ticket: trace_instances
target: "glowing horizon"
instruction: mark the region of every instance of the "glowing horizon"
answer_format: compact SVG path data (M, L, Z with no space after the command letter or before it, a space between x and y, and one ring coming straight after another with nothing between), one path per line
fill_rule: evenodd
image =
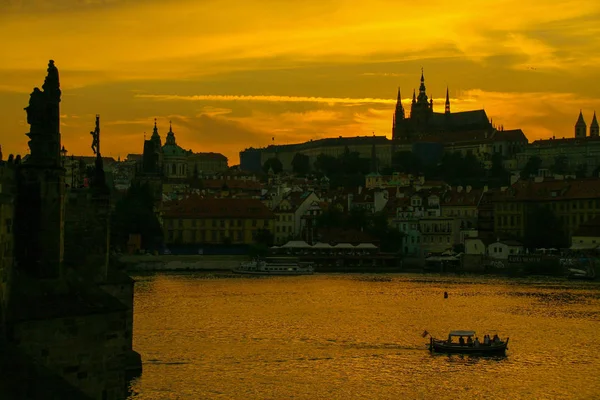
M25 111L32 88L42 86L48 59L54 59L62 77L61 132L65 149L78 155L91 155L89 131L93 129L95 114L101 114L103 155L115 157L142 151L144 133L151 134L155 117L159 119L159 133L164 137L171 119L179 146L199 152L220 152L227 156L231 165L238 163L238 151L270 144L273 136L280 145L327 137L377 135L390 137L397 87L401 88L403 102L410 103L413 88L417 88L423 66L428 95L433 95L435 112L443 112L446 88L450 89L452 112L484 108L495 123L509 129L522 129L530 141L551 137L571 137L580 109L589 127L594 110L600 111L600 43L595 39L600 31L600 4L583 0L547 1L542 5L533 1L491 0L482 11L464 1L449 3L435 0L424 5L377 0L368 4L352 0L307 0L289 12L284 4L268 0L258 0L250 6L241 0L206 1L177 0L170 2L132 0L34 1L0 4L0 35L6 38L3 48L7 55L0 66L0 118L4 122L0 139L4 155L27 153Z

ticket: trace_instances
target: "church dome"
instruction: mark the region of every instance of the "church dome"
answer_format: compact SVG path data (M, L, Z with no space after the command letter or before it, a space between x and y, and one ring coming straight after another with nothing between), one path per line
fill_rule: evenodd
M165 145L162 146L162 150L165 157L183 157L187 156L188 152L179 146L176 142L174 133L172 130L172 126L170 123L170 128L166 140Z

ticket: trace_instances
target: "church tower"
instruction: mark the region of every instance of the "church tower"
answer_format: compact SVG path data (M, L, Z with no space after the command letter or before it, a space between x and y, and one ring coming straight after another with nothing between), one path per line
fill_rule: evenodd
M593 119L590 126L590 137L598 137L600 132L600 130L598 122L596 117L596 113L594 111L593 118Z
M575 125L575 138L585 138L586 136L587 126L584 120L581 110L577 121Z
M405 119L405 111L401 102L401 95L400 88L398 88L397 97L397 101L393 118L392 138L393 140L402 139L404 135L403 134L405 130L405 125L404 127Z
M64 198L65 186L64 177L65 173L60 154L60 109L61 94L58 71L53 60L49 60L47 76L41 90L37 88L31 93L29 105L25 109L30 130L28 134L30 151L28 158L23 162L18 171L18 193L15 212L15 254L19 273L34 281L63 278L64 226Z
M450 114L450 106L449 91L447 86L446 98L445 103L445 114Z
M411 120L416 127L417 131L421 131L427 123L431 114L433 113L432 107L432 103L430 103L427 95L426 94L426 87L424 81L424 75L422 70L421 80L419 89L419 93L417 97L413 94L413 102L411 106Z
M154 143L157 148L160 148L162 145L161 138L158 132L157 123L156 117L154 121L154 126L152 135L150 140Z

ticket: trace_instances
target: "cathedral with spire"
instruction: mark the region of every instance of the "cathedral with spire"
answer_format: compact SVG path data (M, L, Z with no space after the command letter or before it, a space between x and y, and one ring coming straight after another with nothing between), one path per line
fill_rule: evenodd
M393 118L392 139L397 142L404 143L409 143L419 140L435 137L444 141L452 141L452 133L479 130L492 130L493 126L484 109L451 113L450 102L448 87L446 91L445 112L435 112L433 106L433 97L427 97L424 74L422 70L418 95L414 89L410 110L410 115L406 115L405 109L401 101L401 92L398 88L397 102Z

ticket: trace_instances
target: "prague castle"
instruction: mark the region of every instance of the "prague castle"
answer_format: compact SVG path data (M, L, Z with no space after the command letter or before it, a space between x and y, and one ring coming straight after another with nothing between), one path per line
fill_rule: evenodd
M424 76L422 71L418 96L413 89L413 93L410 114L407 118L401 99L400 88L398 91L397 102L393 118L392 137L393 141L408 142L443 135L443 141L452 141L452 133L479 130L487 130L491 133L493 127L486 114L485 110L477 110L451 113L448 88L446 93L445 109L443 113L433 111L433 99L427 96Z
M308 142L288 145L272 145L262 148L250 148L240 152L240 166L242 170L259 171L267 160L276 157L281 161L284 170L292 171L292 161L296 153L308 156L310 165L314 165L318 155L322 154L337 157L346 151L357 152L362 158L371 158L372 146L375 146L379 166L384 167L391 166L394 152L414 152L429 158L431 154L440 154L444 151L459 152L463 154L471 153L479 158L486 166L490 167L492 154L500 152L505 159L511 159L527 145L528 141L521 129L508 130L495 129L484 110L476 110L452 113L448 90L447 89L444 113L434 112L433 101L426 93L425 79L422 71L418 96L414 90L409 116L407 115L401 100L400 89L397 94L397 103L394 111L391 138L384 136L343 137L312 140Z

